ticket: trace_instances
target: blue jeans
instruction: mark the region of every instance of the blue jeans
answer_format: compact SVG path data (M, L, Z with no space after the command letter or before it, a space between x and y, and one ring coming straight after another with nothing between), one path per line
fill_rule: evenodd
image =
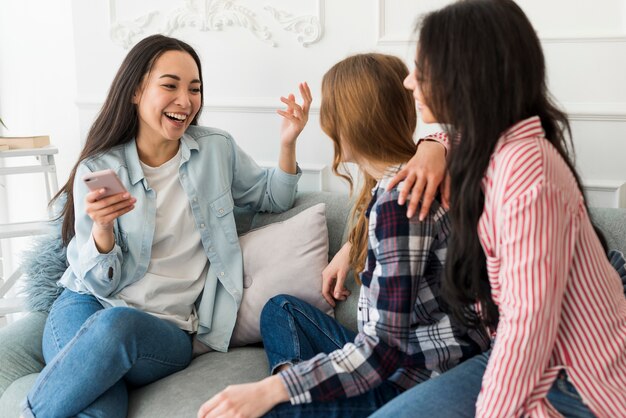
M309 359L320 353L329 353L343 347L346 343L355 341L356 333L344 327L331 317L305 302L293 296L279 295L270 299L262 311L260 329L269 364L271 374L275 373L277 368L284 364L296 364ZM328 402L317 402L300 405L292 405L288 403L279 404L265 416L269 417L322 417L326 418L341 417L366 417L403 391L392 383L386 382L362 395Z
M192 358L192 337L175 325L133 308L116 307L104 309L94 296L76 293L66 289L53 304L44 329L43 340L43 352L46 364L22 405L23 417L125 417L127 413L129 387L144 385L183 369L189 364Z
M466 417L470 418L475 416L475 405L481 388L482 380L488 362L490 350L466 361L437 377L408 390L374 414L371 418L411 418L419 416L433 418ZM566 375L562 373L553 385L547 396L551 404L563 415L567 418L592 418L594 415L584 403L575 388L567 379Z

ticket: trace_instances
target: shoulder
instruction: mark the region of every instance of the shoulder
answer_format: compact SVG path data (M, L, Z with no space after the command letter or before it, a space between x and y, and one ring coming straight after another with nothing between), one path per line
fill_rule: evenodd
M534 137L506 142L497 146L491 158L485 179L488 186L488 191L494 192L501 196L504 203L531 190L541 186L544 182L544 172L545 167L541 142L546 142L543 138Z
M217 128L200 126L196 125L192 125L186 130L185 135L194 140L200 142L219 142L230 143L234 141L231 134L223 130Z
M553 145L543 137L534 137L506 143L495 152L488 170L487 179L495 190L500 190L504 203L514 200L518 197L523 196L533 191L554 187L559 188L579 190L572 172L566 162Z
M396 186L391 191L379 192L371 207L370 216L370 224L378 229L382 228L401 229L406 228L406 233L412 235L436 235L448 222L448 211L444 209L439 200L435 199L432 203L427 217L421 222L418 217L419 208L411 218L407 218L407 204L399 205L398 199L400 192Z
M117 172L118 168L126 166L125 148L126 144L120 144L104 152L87 158L80 162L79 166L85 167L92 171L96 171L110 168Z

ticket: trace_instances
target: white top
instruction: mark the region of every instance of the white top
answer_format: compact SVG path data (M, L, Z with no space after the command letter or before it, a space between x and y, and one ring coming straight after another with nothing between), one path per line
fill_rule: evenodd
M174 323L182 329L191 332L197 331L198 321L194 303L202 291L209 263L201 244L200 234L195 226L188 198L180 183L178 171L181 160L181 149L171 160L156 168L140 163L149 186L156 194L156 221L151 258L146 275L140 280L122 289L116 296L129 306L134 307L160 318Z

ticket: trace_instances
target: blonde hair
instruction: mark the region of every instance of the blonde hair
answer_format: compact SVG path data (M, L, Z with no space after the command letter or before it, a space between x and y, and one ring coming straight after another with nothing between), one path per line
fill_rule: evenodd
M348 181L352 193L354 181L343 165L344 157L348 151L356 161L365 161L390 165L407 161L415 154L416 148L413 138L417 118L414 99L411 92L404 88L403 81L409 72L407 67L398 57L376 53L353 55L334 65L324 76L322 82L322 100L320 112L320 125L333 142L334 146L333 172ZM352 213L353 226L348 239L352 246L350 253L351 266L356 276L364 268L367 252L367 234L368 226L365 214L371 196L370 191L377 181L360 168L364 180Z

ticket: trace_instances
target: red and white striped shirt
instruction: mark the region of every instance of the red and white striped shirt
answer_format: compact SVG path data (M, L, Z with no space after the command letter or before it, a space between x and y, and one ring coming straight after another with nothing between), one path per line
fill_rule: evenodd
M487 258L487 265L493 298L499 309L500 317L495 340L477 403L477 417L560 416L545 398L560 369L565 369L569 378L593 413L600 417L626 417L626 302L618 275L610 265L592 226L574 176L556 150L546 139L539 117L532 117L515 125L502 136L497 144L483 181L485 205L478 227L479 237Z

